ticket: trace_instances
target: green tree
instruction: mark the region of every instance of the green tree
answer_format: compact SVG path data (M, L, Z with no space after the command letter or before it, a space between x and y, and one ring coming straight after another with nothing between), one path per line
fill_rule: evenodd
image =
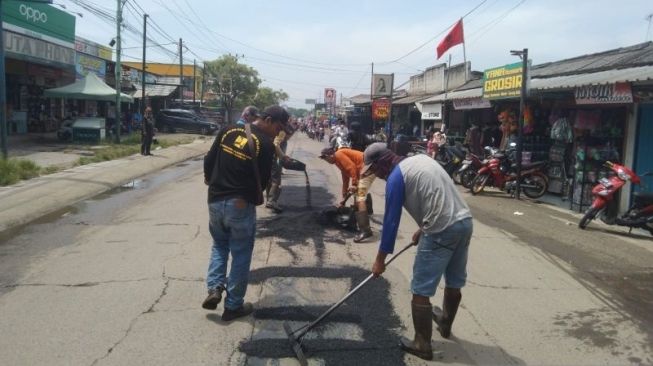
M289 107L288 108L288 112L291 116L299 118L307 117L305 116L309 115L309 111L306 109L298 108L300 109Z
M231 113L234 108L243 104L247 101L252 100L256 94L261 81L259 77L258 71L251 67L243 64L239 64L237 57L230 55L225 55L220 58L206 63L207 81L208 89L217 94L219 102L226 111L225 120L231 122L232 120Z
M274 90L268 87L259 87L258 90L251 100L249 100L248 104L253 105L257 107L261 110L266 107L272 105L278 105L285 101L289 98L288 94L282 90Z

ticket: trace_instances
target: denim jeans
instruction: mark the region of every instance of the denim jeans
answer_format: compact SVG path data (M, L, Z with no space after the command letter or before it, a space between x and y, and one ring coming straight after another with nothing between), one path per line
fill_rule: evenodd
M434 234L422 234L419 241L415 261L413 267L413 276L411 284L411 290L413 294L428 297L433 296L441 278L444 273L446 287L455 288L461 288L465 286L467 276L466 267L468 255L468 251L473 229L472 218L466 218L451 225L441 232Z
M235 310L243 305L247 287L255 236L256 222L256 206L240 198L232 198L209 203L209 230L213 240L212 250L207 277L207 286L209 290L222 286L226 289L227 294L224 305L225 309ZM226 275L228 259L230 252L232 259L228 279Z

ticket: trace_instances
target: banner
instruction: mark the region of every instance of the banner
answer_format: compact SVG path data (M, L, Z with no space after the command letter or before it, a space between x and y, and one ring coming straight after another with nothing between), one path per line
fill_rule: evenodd
M480 97L476 98L457 99L453 100L454 109L458 110L462 110L479 109L491 108L491 104L489 100Z
M336 90L332 88L325 88L324 100L327 105L335 105L336 101Z
M380 97L392 97L393 78L393 74L373 74L373 82L372 87L373 93L372 98Z
M111 61L112 59L112 49L108 47L99 44L85 39L80 37L75 37L75 51L83 53L103 59Z
M89 72L96 74L100 79L104 80L106 73L106 61L96 57L85 55L77 52L76 57L76 79L81 79L85 77Z
M617 84L599 85L589 85L577 87L575 90L575 96L576 104L580 105L595 104L616 104L633 103L633 97L630 83L615 83Z
M383 99L376 99L372 101L372 119L376 121L383 120L387 120L389 116L391 103L389 99L381 98Z
M511 64L496 68L485 70L483 77L483 98L488 99L495 99L519 97L521 92L523 63L521 61L517 63Z

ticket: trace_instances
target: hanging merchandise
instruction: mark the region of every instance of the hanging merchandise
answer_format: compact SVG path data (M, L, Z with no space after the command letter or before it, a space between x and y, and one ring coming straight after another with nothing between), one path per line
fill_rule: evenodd
M531 134L534 130L535 124L533 114L531 109L529 106L525 106L523 113L523 120L524 125L523 126L523 130L522 130L524 134Z
M556 120L553 124L551 131L551 139L558 141L569 143L573 141L573 135L571 127L567 119L563 117Z

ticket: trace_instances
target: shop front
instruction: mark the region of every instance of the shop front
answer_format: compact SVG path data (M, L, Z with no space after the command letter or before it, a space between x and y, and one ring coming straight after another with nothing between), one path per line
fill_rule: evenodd
M106 82L107 68L107 63L111 61L112 57L112 49L81 37L75 37L75 48L76 52L75 61L75 76L76 80L82 79L90 73L94 74L102 80ZM67 99L66 111L70 113L74 112L81 116L86 116L90 117L104 114L106 109L105 103L92 100L83 100Z
M75 80L75 51L74 47L75 17L67 13L45 4L19 1L3 1L2 6L4 17L3 27L4 45L6 56L6 79L8 134L21 134L31 132L48 132L56 130L65 114L65 107L60 99L43 98L43 90L68 84Z

